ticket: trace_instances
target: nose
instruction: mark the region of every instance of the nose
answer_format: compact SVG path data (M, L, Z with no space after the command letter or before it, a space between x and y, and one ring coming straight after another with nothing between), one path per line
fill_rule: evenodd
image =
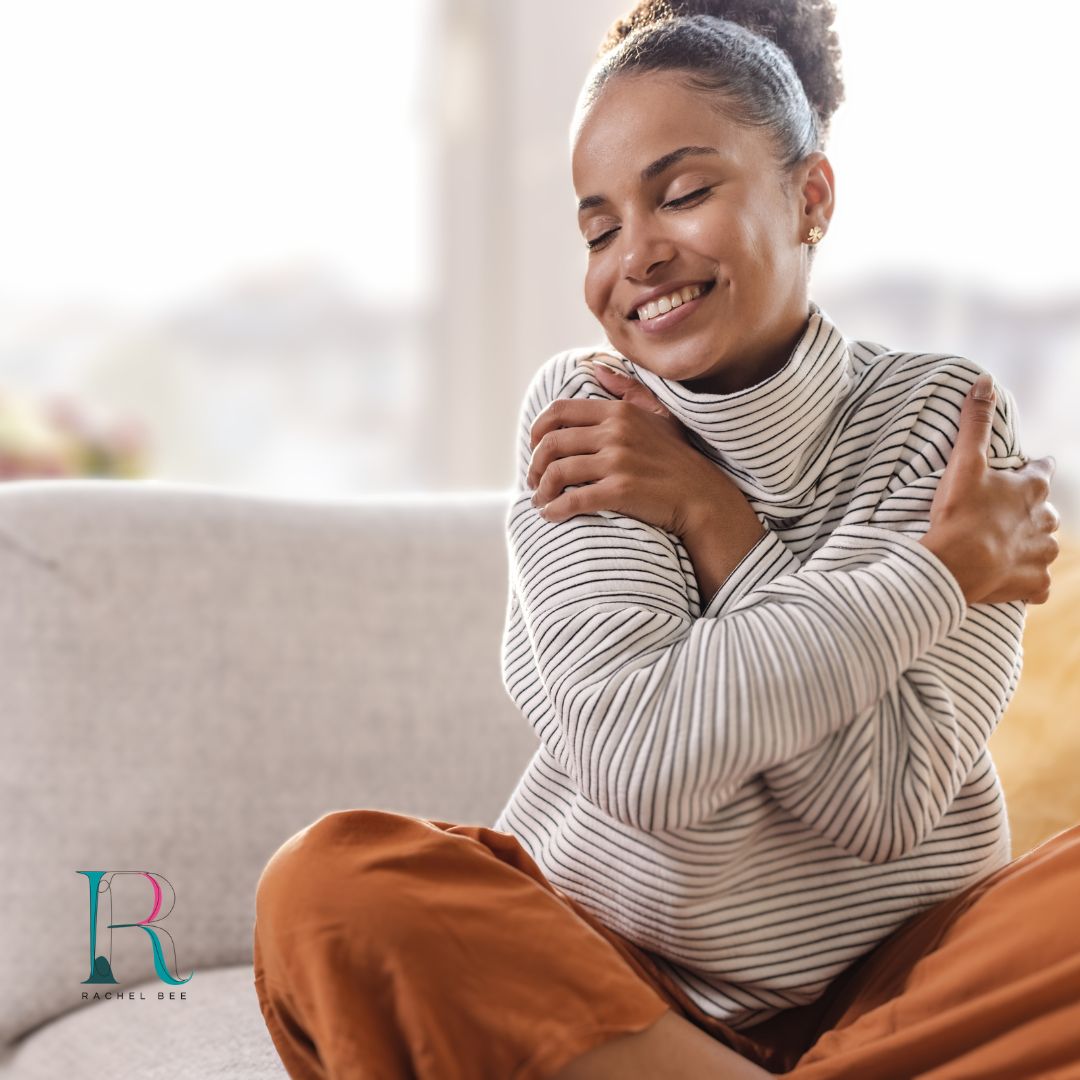
M620 260L624 278L646 279L655 269L674 257L674 246L658 224L649 215L631 220L624 220L620 231L624 249Z

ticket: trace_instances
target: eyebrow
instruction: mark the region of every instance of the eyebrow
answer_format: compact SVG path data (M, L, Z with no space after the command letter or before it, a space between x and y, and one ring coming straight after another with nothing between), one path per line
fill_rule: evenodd
M697 146L684 146L665 154L648 165L640 172L640 179L642 183L647 183L678 162L689 156L700 155L719 155L720 151L713 147ZM580 199L578 206L578 212L600 205L607 201L605 196L599 195L592 195Z

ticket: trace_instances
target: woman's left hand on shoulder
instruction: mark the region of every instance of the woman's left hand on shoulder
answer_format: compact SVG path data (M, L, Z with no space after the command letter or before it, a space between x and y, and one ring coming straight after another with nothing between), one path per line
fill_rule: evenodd
M598 382L619 399L555 399L538 415L531 429L532 458L526 483L535 490L533 501L547 522L562 521L579 514L608 510L630 516L683 537L706 506L714 512L720 499L746 499L730 479L689 441L687 430L642 382L597 363L589 364Z

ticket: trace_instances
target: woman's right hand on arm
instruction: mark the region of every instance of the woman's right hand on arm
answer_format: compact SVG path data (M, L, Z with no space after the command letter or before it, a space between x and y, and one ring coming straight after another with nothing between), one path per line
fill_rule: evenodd
M968 604L1019 601L1041 605L1049 598L1050 580L1049 565L1059 554L1059 544L1052 534L1061 522L1049 499L1051 479L1055 469L1054 458L1046 456L1014 469L994 469L987 460L995 404L992 379L990 400L979 400L969 393L962 406L958 436L932 501L929 530L919 541L941 559L957 579Z

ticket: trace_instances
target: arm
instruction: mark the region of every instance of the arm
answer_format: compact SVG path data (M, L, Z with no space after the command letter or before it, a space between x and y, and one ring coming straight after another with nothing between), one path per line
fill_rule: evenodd
M983 753L1018 684L1023 660L1022 635L1026 608L1022 602L970 604L962 624L911 664L878 704L801 755L766 769L763 776L772 794L791 814L858 858L875 864L890 861L916 849L939 823ZM973 366L947 374L933 394L927 396L911 433L920 446L906 445L902 466L904 483L895 475L890 482L891 492L872 509L870 520L876 532L925 539L933 496L958 432L961 400L978 372ZM1013 399L999 386L989 462L994 468L1011 468L1022 461Z
M699 538L681 537L642 525L636 519L603 510L589 518L602 526L599 537L615 535L609 521L620 520L631 556L651 564L663 575L669 566L664 585L677 610L688 623L700 613L703 589L698 584L723 579L709 601L705 615L712 616L750 590L781 573L797 569L799 562L775 533L767 529L747 502L732 515L724 492L711 501L728 519L717 526L711 521L700 521ZM558 763L563 773L578 787L578 766L571 757L538 668L518 595L516 567L512 567L501 651L501 670L504 689L534 729L548 755ZM514 498L506 524L527 509L531 494L525 482L533 458L531 432L535 419L555 397L610 396L591 371L585 375L576 365L578 349L553 357L534 377L524 397L515 438L515 471ZM744 540L732 545L725 526L740 518L760 531L757 543Z
M966 612L962 591L941 561L917 541L891 530L855 524L841 526L801 570L776 576L764 587L747 593L718 618L691 618L684 568L673 537L636 520L605 511L549 525L534 512L519 469L519 488L507 518L512 580L511 618L519 622L546 700L541 737L586 799L614 818L648 831L685 827L708 819L753 775L799 756L875 706L915 660L958 628ZM522 413L520 462L527 469L529 427L533 418L556 392L574 387L559 383L565 367L548 363L534 382ZM757 546L780 553L765 538Z

